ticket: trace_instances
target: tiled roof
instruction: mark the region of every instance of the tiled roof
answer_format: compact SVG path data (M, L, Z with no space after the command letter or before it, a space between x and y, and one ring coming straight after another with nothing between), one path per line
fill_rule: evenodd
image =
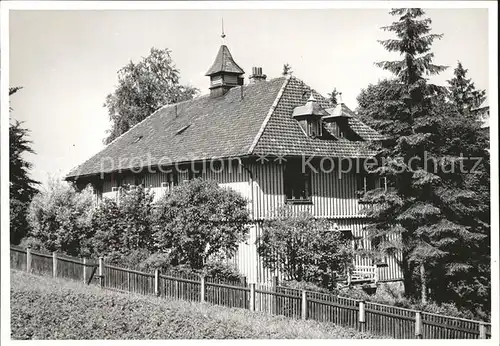
M285 76L268 81L243 86L243 97L242 99L240 87L231 88L225 95L214 98L207 95L173 105L163 107L119 137L100 152L79 166L71 170L67 177L93 174L137 167L141 164L145 166L214 158L232 157L247 155L251 146L280 90L286 81Z
M314 97L321 106L326 109L332 107L328 100L311 88L297 78L292 77L287 85L279 102L268 122L257 144L254 149L253 154L262 155L267 154L299 156L304 155L343 157L367 157L371 156L375 153L367 148L366 142L358 141L350 141L346 139L332 140L327 140L307 137L302 131L298 122L291 117L294 108L304 104L312 92ZM382 139L382 136L359 120L356 116L349 117L349 124L353 130L357 133L365 140L377 140Z
M221 72L227 72L239 74L244 74L243 69L239 66L237 64L233 59L231 54L227 46L223 45L220 48L213 64L206 74L208 76Z
M207 95L173 105L163 107L116 139L88 160L71 170L67 178L135 168L217 158L226 158L253 155L308 155L342 157L368 157L374 154L363 141L350 141L346 139L330 140L309 138L304 134L296 120L292 118L293 108L305 104L312 91L318 103L325 108L331 107L326 99L299 80L293 77L280 77L269 81L256 83L243 86L243 99L240 87L231 88L226 95L214 98ZM365 140L378 140L380 136L377 132L362 123L355 115L349 118L349 125Z

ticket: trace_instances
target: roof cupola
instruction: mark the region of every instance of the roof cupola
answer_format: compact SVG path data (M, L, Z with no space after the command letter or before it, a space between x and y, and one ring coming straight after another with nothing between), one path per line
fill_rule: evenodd
M329 115L320 105L316 100L311 91L311 94L306 104L302 106L295 107L292 115L299 123L302 128L307 135L311 137L322 137L322 128L321 117Z
M210 77L210 95L215 97L224 95L229 89L236 86L243 85L243 74L245 73L241 67L235 62L227 46L222 44L213 64L205 75Z

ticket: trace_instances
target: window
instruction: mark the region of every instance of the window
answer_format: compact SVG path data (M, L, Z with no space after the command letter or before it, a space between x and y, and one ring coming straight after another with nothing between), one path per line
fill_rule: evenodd
M201 178L202 175L202 171L203 167L197 166L192 166L187 168L188 178L187 180L184 180L184 182L198 178Z
M286 197L287 202L291 203L310 202L311 200L311 178L309 169L304 166L305 172L302 171L302 165L300 161L290 161L286 163L284 171L284 190Z
M134 185L139 186L143 186L143 188L145 183L144 174L142 173L140 174L136 174L134 177Z
M313 138L322 136L322 125L320 120L311 120L307 122L308 126L308 135Z
M384 189L384 191L387 191L387 178L385 177L380 177L379 180L379 186L377 187Z
M366 192L375 189L375 176L372 174L360 174L357 176L356 187L356 191L359 197L363 196Z
M171 171L167 173L166 174L166 181L161 182L161 187L166 189L166 190L170 191L173 187L178 185L177 176L177 175L175 172Z

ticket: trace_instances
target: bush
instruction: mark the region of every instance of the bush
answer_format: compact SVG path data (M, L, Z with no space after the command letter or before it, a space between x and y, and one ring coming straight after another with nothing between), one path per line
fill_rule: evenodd
M181 265L175 266L171 265L171 258L169 253L156 253L151 255L145 260L140 263L138 267L142 270L151 272L157 269L165 273L169 273L181 275L203 275L212 278L221 282L229 283L242 282L243 277L233 265L220 261L209 261L200 269L193 269L188 265Z
M34 196L29 207L28 219L32 229L30 236L39 240L49 252L60 251L67 254L77 256L85 256L89 255L88 241L92 235L92 228L90 227L94 202L93 189L89 186L81 192L76 191L75 187L54 178L49 180L48 187Z
M242 282L243 277L236 267L230 264L220 261L210 261L205 264L202 273L206 276L220 281L221 282Z
M460 309L452 303L446 303L438 304L434 302L428 302L427 304L423 304L415 298L407 298L385 286L380 286L377 290L375 294L371 295L367 293L358 287L352 287L348 289L344 289L339 292L340 296L377 303L422 311L455 317L471 319L478 319L478 317L471 312L464 309Z
M20 247L25 248L30 248L33 250L38 251L43 253L47 253L51 252L47 249L46 249L43 243L40 239L32 237L26 237L21 240L21 241L19 245Z
M150 255L149 251L145 249L135 249L124 253L120 251L116 252L110 252L105 256L105 260L109 263L119 266L133 269L144 270L148 270L148 268L143 267L143 263L147 260Z
M290 280L287 280L280 282L280 286L300 290L305 290L309 291L316 292L331 294L335 294L336 292L317 285L316 284L303 281Z
M195 179L174 188L159 201L155 221L155 250L159 252L169 250L173 265L180 265L185 264L194 269L202 269L205 262L214 255L224 255L231 256L236 252L239 243L245 240L248 232L249 214L247 207L247 201L238 193L233 190L220 187L216 182L199 179Z
M310 282L325 288L334 288L333 273L343 273L352 263L353 251L349 242L340 232L331 230L331 226L327 220L315 219L310 213L304 212L297 213L289 207L285 207L278 210L275 216L271 214L271 218L263 222L262 229L262 234L258 242L258 252L263 259L264 265L272 270L277 270L290 280Z
M19 244L20 240L25 236L30 233L30 226L27 220L27 216L29 208L30 202L23 202L15 198L11 198L10 201L10 240L11 244Z
M148 255L142 256L139 262L135 261L137 264L141 261L145 260L153 248L153 221L154 215L153 194L140 187L131 191L121 188L120 193L120 200L118 205L114 200L106 199L100 204L94 212L91 220L92 228L95 232L92 242L93 251L98 255L112 258L117 261L127 261L127 258L133 250L143 250L143 254L147 251Z

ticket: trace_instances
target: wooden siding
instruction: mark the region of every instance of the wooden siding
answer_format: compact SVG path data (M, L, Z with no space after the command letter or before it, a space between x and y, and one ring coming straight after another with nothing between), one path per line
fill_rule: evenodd
M262 266L262 262L257 252L257 240L261 233L261 222L270 216L271 212L284 205L285 199L283 181L283 165L278 164L271 161L264 164L257 162L244 162L242 166L235 160L222 162L222 169L214 170L206 169L197 175L204 179L216 180L221 186L233 189L238 192L249 201L248 208L255 223L250 228L248 240L244 243L240 244L238 252L231 260L246 277L249 282L270 282L273 275L277 274ZM341 173L335 171L328 173L319 171L311 173L311 203L290 205L295 211L307 211L319 218L325 218L338 225L340 230L350 230L355 238L359 238L357 245L370 249L370 242L363 230L367 222L363 215L359 213L360 206L356 194L356 175L352 173ZM172 177L165 171L145 172L142 176L144 186L153 190L156 202L165 194L168 188L161 184L172 182ZM387 266L379 267L379 279L388 281L402 279L402 274L398 262L401 258L400 254L396 256L388 256L386 260ZM111 187L117 186L116 176L110 174L102 183L102 198L115 198L116 194ZM120 176L121 184L135 184L134 174L129 173ZM357 256L355 260L355 265L374 265L371 259ZM190 174L185 171L177 173L176 181L180 184L189 179Z
M359 213L359 204L356 195L356 175L353 173L340 173L336 171L328 173L323 172L319 171L311 174L311 203L307 204L296 204L291 207L297 211L307 211L319 218L360 218L364 216ZM254 173L255 185L254 199L255 217L258 220L267 218L271 212L285 203L285 198L283 184L283 166L278 164L268 163L264 165L253 164L251 168Z

